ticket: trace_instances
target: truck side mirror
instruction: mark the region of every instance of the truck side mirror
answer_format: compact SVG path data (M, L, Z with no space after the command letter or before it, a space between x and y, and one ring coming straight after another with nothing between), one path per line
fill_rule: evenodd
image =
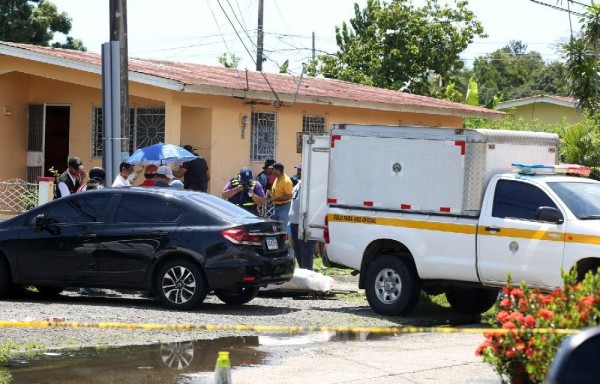
M536 213L536 218L538 221L542 221L560 224L564 222L562 215L558 209L553 207L546 206L542 206L537 208Z

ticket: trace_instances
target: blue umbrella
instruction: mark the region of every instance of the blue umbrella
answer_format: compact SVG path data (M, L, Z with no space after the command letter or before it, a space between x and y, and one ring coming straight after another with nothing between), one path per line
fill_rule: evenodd
M176 163L190 161L195 159L197 156L181 147L179 145L158 143L153 145L136 150L130 157L125 160L128 163L134 165L150 165L148 164L160 165L170 163Z

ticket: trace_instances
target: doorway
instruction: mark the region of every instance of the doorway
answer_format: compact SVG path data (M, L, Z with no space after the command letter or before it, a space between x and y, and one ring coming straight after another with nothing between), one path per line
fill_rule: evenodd
M49 177L54 176L50 170L52 168L61 173L66 169L69 153L70 117L70 106L58 105L34 104L29 106L27 162L27 182L35 182L37 176L45 176Z
M70 106L55 106L47 105L46 110L44 147L44 176L53 176L49 170L51 167L62 173L67 167L67 163L69 155L70 111Z

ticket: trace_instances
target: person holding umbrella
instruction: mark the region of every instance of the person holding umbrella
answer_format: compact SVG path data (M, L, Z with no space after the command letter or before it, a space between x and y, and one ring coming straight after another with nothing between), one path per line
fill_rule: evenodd
M208 182L210 179L210 172L206 160L194 151L198 149L186 144L183 148L196 156L195 160L184 162L180 169L174 172L174 176L178 178L183 177L184 189L205 192L207 192Z

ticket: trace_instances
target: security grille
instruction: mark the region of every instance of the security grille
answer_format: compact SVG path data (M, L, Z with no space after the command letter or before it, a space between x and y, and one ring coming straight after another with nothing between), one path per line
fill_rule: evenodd
M164 142L165 134L165 109L158 107L134 107L130 109L130 129L129 152L131 154L137 149L151 145L160 142ZM101 107L94 107L93 113L92 132L92 150L93 156L102 156L103 144L103 120Z
M325 117L305 115L303 118L303 128L301 132L296 132L296 149L297 153L302 153L302 139L303 135L312 133L315 134L323 134L325 131Z
M251 138L251 147L250 160L256 162L261 162L266 160L275 158L276 126L276 113L260 112L253 111L252 115Z

